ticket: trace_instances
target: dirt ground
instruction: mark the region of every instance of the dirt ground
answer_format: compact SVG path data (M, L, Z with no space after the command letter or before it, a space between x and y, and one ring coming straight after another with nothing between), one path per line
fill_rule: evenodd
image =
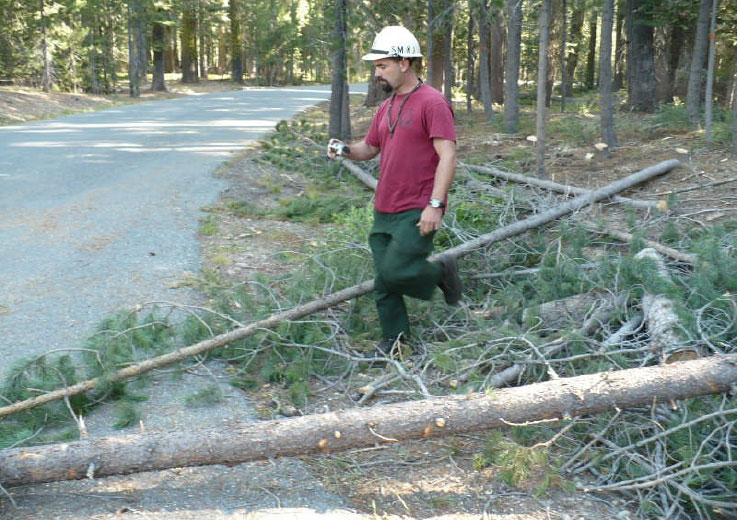
M344 519L545 520L632 519L637 505L618 495L571 493L555 487L540 495L535 492L540 482L535 476L516 488L502 484L494 468L475 469L471 455L480 451L486 439L482 434L402 443L326 456L283 459L225 467L186 468L109 478L14 488L11 492L15 503L0 501L0 519L24 520L33 518L92 519L148 518L153 519L340 518ZM600 186L663 160L677 158L684 164L679 170L622 195L640 199L658 200L674 189L686 190L676 211L701 224L735 216L735 155L728 150L705 150L697 133L661 136L645 141L630 136L622 140L618 152L608 159L596 154L590 142L576 148L557 144L554 136L550 149L549 172L555 181L583 187ZM253 420L271 414L311 413L344 408L352 404L341 391L321 391L304 410L286 410L278 404L287 400L281 389L269 385L248 393L229 387L224 367L207 363L204 368L175 383L163 373L145 392L151 396L141 421L150 430L218 422ZM321 228L300 223L236 217L232 212L211 208L210 215L217 219L218 233L202 237L204 265L231 281L242 281L260 273L276 273L291 269L276 253L321 240ZM229 183L221 204L236 200L259 205L277 205L274 184L280 184L279 197L305 189L310 181L295 174L286 174L256 161L258 150L249 150L218 173ZM0 124L52 117L69 112L103 108L128 99L110 99L78 94L49 94L0 88ZM459 130L459 158L463 161L468 153L485 154L498 159L516 155L516 149L532 146L525 135L482 134L476 124ZM171 395L213 381L222 387L226 398L215 406L193 410ZM168 94L144 95L140 101L231 88L229 84L213 82L183 90L173 84ZM110 429L110 410L103 408L87 420L92 436L120 435ZM354 134L360 135L370 111L359 112Z

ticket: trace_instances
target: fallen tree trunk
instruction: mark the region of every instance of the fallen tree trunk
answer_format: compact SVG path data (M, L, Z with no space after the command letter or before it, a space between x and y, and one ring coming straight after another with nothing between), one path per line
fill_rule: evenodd
M265 328L271 328L282 322L299 319L336 305L342 302L370 293L374 287L374 281L370 280L315 300L287 311L277 313L267 318L167 354L133 364L107 376L105 382L118 382L160 368L176 363L193 356L202 354L248 337ZM500 241L538 227L599 201L610 197L619 192L663 174L680 165L678 160L668 160L619 180L599 189L578 197L545 212L514 223L445 251L444 254L457 257L495 242ZM103 380L96 378L5 406L0 408L0 418L94 389ZM439 255L434 255L429 260L436 261Z
M568 195L581 195L586 194L593 190L561 184L555 182L531 177L524 175L504 171L494 168L467 164L459 162L458 165L463 168L481 173L485 173L506 180L539 187ZM659 207L659 201L642 201L613 195L612 200L619 203L628 204L636 208L645 209L655 209Z
M545 419L557 419L600 413L617 408L629 408L730 391L736 382L736 359L735 355L714 357L665 365L572 377L471 396L449 396L263 422L220 425L196 431L174 431L140 434L0 451L0 484L7 487L61 480L69 480L165 469L175 467L238 463L276 457L332 452L405 440L456 434L522 424Z

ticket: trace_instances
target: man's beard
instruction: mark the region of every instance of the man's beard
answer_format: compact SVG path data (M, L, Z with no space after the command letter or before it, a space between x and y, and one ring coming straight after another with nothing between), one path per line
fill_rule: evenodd
M389 93L393 91L393 87L385 80L380 80L380 82L381 86L384 91L384 92Z

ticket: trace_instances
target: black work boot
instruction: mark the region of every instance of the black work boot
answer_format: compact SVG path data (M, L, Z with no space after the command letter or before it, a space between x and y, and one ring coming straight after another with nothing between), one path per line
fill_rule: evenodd
M441 267L442 273L441 278L438 284L444 295L445 302L450 305L455 305L461 300L463 287L461 280L458 274L458 269L456 260L453 256L447 255L439 255L438 262Z

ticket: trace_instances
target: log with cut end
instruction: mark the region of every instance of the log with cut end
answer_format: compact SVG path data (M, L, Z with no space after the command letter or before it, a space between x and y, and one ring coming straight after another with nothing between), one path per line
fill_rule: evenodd
M601 413L616 408L630 408L697 396L732 391L736 381L736 356L714 357L672 364L579 376L469 396L450 396L257 423L239 423L214 426L196 431L180 430L161 433L150 433L0 451L0 484L6 487L60 480L82 479L93 475L98 477L178 467L238 463L274 457L332 452L405 440L464 433L535 421Z
M645 322L649 331L651 351L658 353L664 358L669 352L678 350L684 342L681 332L681 322L676 312L674 302L663 294L653 294L645 291L642 300L642 306ZM663 260L653 248L645 248L635 255L635 259L650 259L655 265L659 276L665 280L670 280L670 274Z

